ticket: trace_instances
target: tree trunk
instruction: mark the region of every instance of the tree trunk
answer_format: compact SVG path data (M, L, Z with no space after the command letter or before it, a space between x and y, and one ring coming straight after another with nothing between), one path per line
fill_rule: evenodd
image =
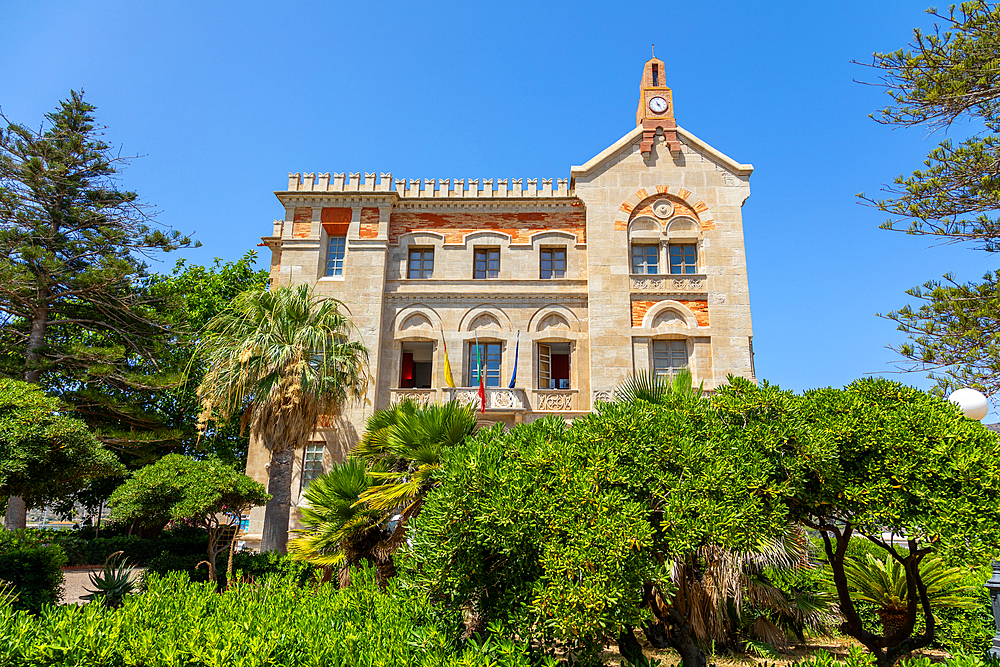
M47 303L35 311L30 329L25 356L26 363L24 377L24 381L33 384L38 384L41 370L40 366L41 356L35 351L44 345L49 313L49 307ZM26 527L26 505L21 497L13 496L8 499L5 519L5 530L11 530L22 529ZM48 295L47 290L44 295Z
M287 547L289 524L289 516L292 505L291 492L292 472L295 450L288 448L272 454L269 468L268 493L272 496L265 508L260 552L274 551L283 554L287 552Z
M8 498L4 524L5 529L9 531L12 530L22 529L26 527L26 505L23 499L17 496L12 496Z
M683 667L706 667L707 661L704 651L699 647L691 633L685 628L675 628L670 632L672 646L680 655Z
M633 665L639 664L644 656L641 645L635 635L633 627L626 627L621 630L617 641L619 652L623 658Z

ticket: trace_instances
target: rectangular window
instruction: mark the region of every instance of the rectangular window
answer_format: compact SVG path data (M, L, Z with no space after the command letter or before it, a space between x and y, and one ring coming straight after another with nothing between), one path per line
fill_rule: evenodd
M539 368L538 389L570 389L570 343L556 343L554 344L539 344L538 348L539 354Z
M408 342L402 344L402 352L399 388L432 388L433 349L435 344L428 342Z
M541 249L540 260L540 279L564 278L566 269L566 249L564 248L545 248Z
M698 271L696 267L697 261L697 253L695 244L685 244L681 245L669 245L670 271L671 274L694 274Z
M478 386L480 382L479 377L479 364L485 367L485 387L500 387L502 353L500 343L482 343L478 346L479 362L477 366L477 347L476 343L470 343L469 348L468 364L470 381L469 386Z
M659 245L632 245L632 274L658 274Z
M479 279L496 278L499 276L500 252L499 248L475 248L474 275L474 279Z
M432 248L425 248L423 249L412 249L409 251L408 272L407 277L410 279L427 279L432 278L434 258L434 252Z
M330 236L328 242L326 268L325 276L342 276L346 246L346 236Z
M325 449L325 444L308 444L305 450L304 455L302 478L302 484L303 488L308 487L311 482L323 473L323 456Z
M670 376L688 365L688 360L686 342L682 340L669 340L667 341L653 341L653 349L652 362L654 375L661 376Z

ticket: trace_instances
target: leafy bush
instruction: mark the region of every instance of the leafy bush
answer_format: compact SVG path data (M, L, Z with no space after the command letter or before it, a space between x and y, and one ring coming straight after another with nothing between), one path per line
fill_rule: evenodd
M60 547L53 545L46 545L12 550L0 554L0 573L4 573L2 577L13 585L18 596L13 605L14 609L22 609L37 613L47 604L54 605L58 603L62 588L63 576L60 568L66 563L66 557Z
M234 553L234 571L236 580L244 579L257 580L272 575L289 578L302 585L309 581L317 568L309 563L297 560L290 556L270 552L259 554L247 551ZM206 555L202 553L182 554L165 551L151 560L147 569L147 574L162 576L172 572L185 572L191 582L208 582L208 570L204 565L197 567L198 563L205 560ZM225 583L225 567L228 554L220 554L216 562L220 583Z
M293 579L268 578L257 583L240 583L219 594L213 585L192 583L180 572L164 577L150 576L146 594L127 597L118 610L95 605L49 608L38 618L0 608L0 664L29 664L39 667L62 665L142 665L152 667L194 664L210 667L349 665L360 667L531 667L526 648L507 641L468 645L459 650L455 645L457 618L438 619L426 595L401 590L393 583L382 593L371 569L356 571L353 586L339 590L334 584L301 589Z

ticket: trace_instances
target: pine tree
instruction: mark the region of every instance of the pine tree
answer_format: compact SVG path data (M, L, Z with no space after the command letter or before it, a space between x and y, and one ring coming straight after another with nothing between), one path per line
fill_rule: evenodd
M946 243L968 242L987 252L1000 252L1000 39L1000 6L976 0L951 7L946 15L929 10L940 22L930 34L915 29L913 42L904 50L874 54L873 66L879 70L892 102L873 116L877 121L894 126L921 126L946 132L954 128L973 128L972 132L958 143L947 137L930 153L922 168L896 178L894 184L885 188L883 198L860 197L889 215L882 228L931 237ZM926 370L943 393L962 386L976 387L990 395L1000 392L1000 272L990 272L978 283L959 283L949 274L906 292L920 302L915 308L908 305L886 315L912 340L896 348L903 358L903 370Z
M155 367L156 347L168 343L166 323L155 313L154 298L145 287L149 273L146 258L190 245L190 238L159 226L135 193L118 188L117 170L129 161L102 139L103 129L94 122L94 106L84 101L82 93L74 92L46 117L48 124L36 131L0 115L7 128L0 130L0 349L0 373L35 384L67 401L86 422L102 424L106 441L155 426L141 406L127 400L131 390L167 385L174 380L148 372ZM8 508L8 527L24 523L15 497Z

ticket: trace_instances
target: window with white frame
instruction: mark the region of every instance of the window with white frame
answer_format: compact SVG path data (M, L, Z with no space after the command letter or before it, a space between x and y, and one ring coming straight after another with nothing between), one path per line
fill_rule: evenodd
M343 276L343 270L346 247L346 236L332 236L328 238L325 276Z
M325 449L325 444L308 444L305 449L303 462L302 483L303 488L308 487L311 482L323 473L323 456Z
M632 274L645 274L649 275L658 273L658 263L660 246L657 244L633 244L632 249Z
M669 250L670 274L693 274L697 273L697 246L694 244L670 244Z
M685 340L657 340L653 342L652 357L652 367L654 375L663 377L671 376L681 369L688 366L688 359L687 346Z

